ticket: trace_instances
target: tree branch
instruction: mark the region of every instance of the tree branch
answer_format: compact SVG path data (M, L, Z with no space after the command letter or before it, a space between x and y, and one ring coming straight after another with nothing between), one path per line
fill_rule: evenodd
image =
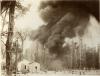
M3 40L1 40L5 46L6 46L6 45Z

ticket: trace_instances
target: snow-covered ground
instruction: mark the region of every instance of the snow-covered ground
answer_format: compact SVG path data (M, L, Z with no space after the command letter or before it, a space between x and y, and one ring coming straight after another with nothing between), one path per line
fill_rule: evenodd
M15 76L19 76L100 76L100 75L83 75L71 74L29 74L23 75L25 74L22 74L18 75Z
M59 70L59 72L51 71L44 72L34 73L20 74L22 73L16 75L14 74L11 76L100 76L100 70L97 70L93 71L95 70L87 71L81 71L81 74L79 70L74 70L76 71L64 71L60 72ZM4 76L6 75L1 75Z

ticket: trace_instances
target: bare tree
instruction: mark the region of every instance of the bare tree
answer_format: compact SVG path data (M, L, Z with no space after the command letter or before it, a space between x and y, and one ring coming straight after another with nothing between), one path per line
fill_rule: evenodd
M14 22L14 18L15 4L17 2L13 1L11 3L10 1L9 12L9 22L8 31L8 35L6 43L6 63L7 75L10 76L11 76L11 66L10 68L11 64L11 55L10 57L11 53L12 44L13 34Z

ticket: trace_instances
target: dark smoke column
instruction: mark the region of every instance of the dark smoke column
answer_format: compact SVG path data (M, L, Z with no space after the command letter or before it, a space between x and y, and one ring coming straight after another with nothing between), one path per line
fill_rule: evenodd
M60 56L66 53L65 52L64 50L63 52L63 48L62 46L64 42L64 39L67 37L72 38L76 36L75 33L77 31L80 36L83 36L85 28L88 26L89 18L90 14L91 14L97 18L99 21L99 0L70 0L66 1L68 0L49 0L41 2L40 9L40 15L43 20L48 24L46 25L41 27L37 36L36 37L44 46L45 44L47 48L48 47L51 53L55 53L56 55ZM79 29L76 28L80 27ZM74 29L78 29L76 30Z

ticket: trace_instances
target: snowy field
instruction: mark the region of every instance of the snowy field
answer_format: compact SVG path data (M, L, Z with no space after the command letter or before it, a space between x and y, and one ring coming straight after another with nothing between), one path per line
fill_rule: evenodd
M71 74L29 74L23 75L25 74L22 74L18 75L15 76L19 76L100 76L100 75L83 75ZM14 75L13 74L13 76L14 76Z
M45 72L33 73L21 74L21 73L16 75L14 74L11 76L100 76L100 70L92 71L94 70L88 71L81 71L81 74L79 70L74 70L76 71L67 71L59 72L51 71ZM3 74L2 76L7 76Z
M100 76L100 74L98 75L95 74L91 75L92 74L88 75L90 74L85 75L81 75L77 73L78 74L74 74L65 72L50 72L46 73L37 73L29 74L31 73L27 74L20 74L15 76ZM14 75L13 74L13 76L14 76Z

